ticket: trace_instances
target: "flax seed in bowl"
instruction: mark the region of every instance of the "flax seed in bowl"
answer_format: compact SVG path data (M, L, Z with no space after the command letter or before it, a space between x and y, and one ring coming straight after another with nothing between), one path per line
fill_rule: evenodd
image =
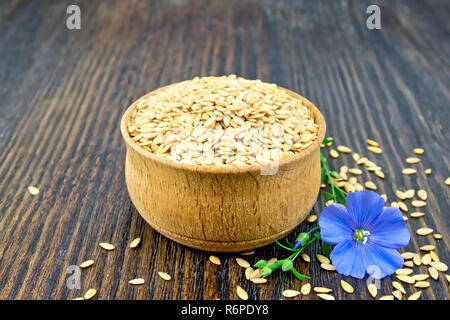
M157 230L171 239L191 247L211 251L242 251L265 245L293 230L306 216L315 202L320 186L320 169L319 148L325 134L325 121L316 107L306 99L289 90L257 80L249 80L232 76L198 78L170 85L151 92L134 102L128 109L122 119L121 129L127 148L125 171L128 190L131 198L137 209L147 222Z

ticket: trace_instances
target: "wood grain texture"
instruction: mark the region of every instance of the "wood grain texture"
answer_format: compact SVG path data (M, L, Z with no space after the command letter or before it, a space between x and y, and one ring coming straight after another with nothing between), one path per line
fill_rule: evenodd
M0 231L0 299L67 299L82 295L89 287L98 288L98 299L236 299L236 284L249 291L250 299L279 299L285 288L299 289L302 283L286 274L275 273L266 285L257 286L245 280L243 270L232 260L236 255L221 254L222 266L208 263L208 253L185 248L167 239L151 229L137 213L128 196L124 178L125 147L119 131L120 119L127 106L150 90L196 76L231 74L276 83L301 94L318 106L327 121L327 134L380 164L386 173L386 181L374 180L391 201L395 199L393 189L424 188L429 194L424 218L407 222L412 233L425 224L443 235L443 240L414 236L406 251L417 251L420 245L433 243L441 260L449 264L449 189L443 182L449 175L449 96L450 34L448 1L205 1L0 1ZM363 280L345 279L357 289L351 296L339 289L340 274L320 271L317 261L309 264L298 263L297 270L312 276L311 285L331 287L337 299L371 299ZM81 290L68 290L66 267L93 258L96 265L82 272ZM400 172L413 147L425 147L417 175L404 177ZM422 293L422 299L448 299L448 282L443 275ZM82 9L82 30L70 31L65 27L66 7L77 2ZM382 30L370 31L365 26L367 5L380 4L382 15ZM287 254L273 244L246 258L253 263L259 258L282 257ZM364 143L367 138L378 140L383 148L383 155L369 154ZM126 282L136 276L146 279L146 285L132 287ZM107 253L97 245L102 241L114 243L116 250ZM137 235L144 239L136 251L126 247ZM383 279L380 295L391 293L390 279ZM165 282L157 276L157 270L172 274L173 281ZM331 165L352 164L351 157L342 156ZM26 190L30 184L42 190L38 196L31 196ZM319 213L324 201L320 198L312 212ZM318 244L306 250L311 256L320 250ZM431 177L423 174L424 168L432 168ZM297 231L312 227L303 222ZM312 294L298 299L318 299ZM407 287L408 294L416 290Z

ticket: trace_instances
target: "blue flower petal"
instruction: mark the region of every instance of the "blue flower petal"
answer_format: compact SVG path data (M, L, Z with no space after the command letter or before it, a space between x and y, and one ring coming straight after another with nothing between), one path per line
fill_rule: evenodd
M319 225L321 229L321 237L324 242L331 244L337 244L342 241L349 239L353 236L353 229L356 225L352 218L348 213L346 209L341 205L335 204L331 204L322 210L321 216L319 221Z
M337 271L341 274L354 277L360 279L364 278L366 271L366 263L363 258L364 258L363 251L363 246L358 243L354 240L348 240L340 243L334 248L330 255L330 258Z
M385 204L385 200L375 192L366 190L367 191L353 192L348 194L346 198L346 203L347 211L352 215L353 219L357 221L357 228L370 229L372 225L378 218L383 209Z
M395 207L390 207L383 210L377 221L374 222L372 228L369 230L371 234L370 239L373 243L386 248L397 249L405 246L409 243L410 239L410 233L399 209Z
M401 255L398 251L394 249L382 247L368 243L362 247L364 247L364 252L366 263L366 269L370 276L374 278L379 279L383 278L392 274L398 269L402 267L404 263L403 257Z

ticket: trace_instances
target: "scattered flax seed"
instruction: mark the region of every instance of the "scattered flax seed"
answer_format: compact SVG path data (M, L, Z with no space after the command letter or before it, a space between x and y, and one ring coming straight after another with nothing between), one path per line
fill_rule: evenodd
M398 202L391 202L391 207L395 207L399 208L399 206Z
M416 169L412 168L406 168L402 170L402 174L407 175L412 175L416 173L417 171Z
M33 186L29 186L28 189L28 190L32 195L36 195L39 194L39 190L38 188Z
M437 280L439 278L439 274L437 270L433 267L429 267L428 270L431 277L435 280Z
M377 190L377 186L371 181L366 181L364 185L365 185L366 189L371 190Z
M368 167L368 168L377 166L375 163L369 160L366 160L364 163L365 166Z
M377 176L382 179L384 179L385 176L383 172L379 170L378 170L374 172L376 176Z
M418 275L414 275L412 276L414 280L419 281L423 281L429 278L429 275L427 274L416 274Z
M400 191L401 190L396 190L395 192L395 196L396 195L398 199L403 200L406 198L404 192Z
M85 269L83 268L87 268L93 265L94 264L94 260L89 260L82 262L79 266L81 267L79 268Z
M275 257L274 257L270 259L269 259L267 263L267 267L268 266L278 261L279 260Z
M450 283L450 275L446 275L446 278L449 283Z
M420 250L425 251L430 251L435 250L435 246L433 245L423 245L425 246L421 246L420 249Z
M89 289L84 295L84 299L88 300L93 298L96 295L97 291L96 289Z
M403 296L402 292L400 290L396 290L392 292L392 295L399 300L401 300Z
M438 257L434 251L430 251L429 253L432 260L436 262L439 262L440 261Z
M419 292L416 292L408 297L408 300L418 300L420 297L422 292L421 291L417 291Z
M301 288L301 290L300 290L302 295L308 295L310 293L311 289L311 285L308 283L304 284Z
M440 234L436 234L438 233L434 234L433 233L433 237L437 240L440 240L444 237Z
M357 165L363 165L369 160L365 157L361 157L363 158L359 158L358 160L356 160Z
M253 255L254 254L254 250L249 250L251 251L241 252L240 255L248 256L246 255Z
M413 261L415 265L420 266L422 262L421 259L420 255L418 254L416 254L413 259Z
M445 180L445 184L448 186L450 186L450 177L449 177Z
M322 287L314 287L313 291L314 290L317 293L330 293L332 290L328 288Z
M401 254L403 258L407 260L412 259L413 259L416 254L411 252L405 252Z
M260 278L262 277L261 269L257 268L259 269L254 270L249 276L249 279Z
M330 149L330 157L334 159L337 159L339 157L339 153L334 149Z
M319 262L327 264L330 264L331 262L328 258L320 254L316 254L316 257Z
M378 147L368 146L368 150L376 154L382 154L382 149Z
M341 280L341 285L344 291L345 291L350 294L354 292L354 288L347 282L343 280Z
M210 262L212 262L212 263L217 265L221 265L221 262L219 258L215 256L211 255L209 258Z
M164 272L158 272L158 274L162 279L167 281L171 280L171 276L168 274Z
M310 223L314 223L317 219L317 215L312 215L310 216L305 220Z
M371 146L375 147L379 147L379 143L376 142L376 141L369 139L366 140L368 145Z
M251 278L251 276L254 271L255 270L251 267L249 267L245 269L245 276L247 280L250 280Z
M369 172L374 172L378 170L382 170L383 169L379 166L372 166L367 168Z
M237 287L236 291L239 298L243 300L248 300L248 294L242 287L238 286Z
M420 159L416 157L410 157L406 158L405 162L409 164L416 164L420 162Z
M432 258L431 260L431 255L429 253L425 254L422 258L422 264L426 265L430 265Z
M265 278L254 278L249 280L256 284L262 284L267 283L267 279Z
M410 261L405 261L404 264L405 268L406 267L412 268L414 265L413 261L408 260Z
M288 297L288 298L297 296L301 293L299 291L295 290L287 289L282 292L282 294L284 297Z
M418 208L420 208L426 206L426 202L421 200L416 200L412 201L412 206Z
M422 155L424 153L424 149L422 148L417 148L413 149L413 152L418 155Z
M424 213L420 212L413 212L415 213L411 213L410 216L413 218L420 218L424 216Z
M326 270L329 271L335 271L336 269L336 267L334 265L325 263L322 263L321 266L321 268Z
M237 258L235 259L238 265L244 268L246 268L250 267L250 263L247 261L241 258Z
M408 208L406 204L404 202L400 201L398 201L398 205L400 209L404 212L408 212Z
M340 153L342 153L347 154L352 152L352 151L349 147L345 146L339 145L337 148Z
M398 269L395 271L396 275L409 275L414 272L413 271L412 269L405 268L401 268L403 269Z
M392 295L387 295L380 297L379 301L380 300L394 300L394 296Z
M353 153L352 156L353 160L356 162L362 157L357 153Z
M84 297L77 297L72 299L70 300L85 300Z
M139 244L141 240L141 238L137 237L139 238L135 238L130 244L130 248L136 248Z
M448 269L448 267L445 263L441 262L433 261L430 263L432 267L441 272L446 272Z
M382 194L381 196L385 201L386 203L387 201L387 195L386 194Z
M114 250L115 247L113 247L115 246L109 243L108 243L103 242L98 245L105 250L109 251Z
M372 283L368 285L368 290L372 297L375 298L377 295L377 287L373 284Z
M306 262L310 262L311 260L309 256L305 253L302 253L301 255L302 259Z
M411 199L413 198L415 194L415 190L414 189L410 189L404 192L405 199Z
M360 175L362 174L362 170L361 170L357 168L351 168L350 170L349 168L349 173L353 174L354 175Z
M427 169L425 169L424 172L426 175L430 175L432 172L433 171L429 168Z
M327 300L335 300L335 297L331 295L322 293L320 293L316 295L322 299Z
M419 281L415 283L414 286L414 287L419 288L428 288L430 285L431 284L427 281Z
M401 292L401 293L406 294L406 292L402 284L396 281L393 281L392 283L393 287Z
M142 278L134 278L136 279L129 280L128 284L129 282L129 284L138 285L146 283L144 282L146 281Z
M420 228L415 232L419 235L424 236L431 234L433 231L433 229L425 227L421 228Z
M405 275L396 275L396 276L400 281L410 284L414 284L415 282L415 281L412 277Z
M418 191L417 194L418 198L424 201L427 200L427 192L424 190L422 189Z

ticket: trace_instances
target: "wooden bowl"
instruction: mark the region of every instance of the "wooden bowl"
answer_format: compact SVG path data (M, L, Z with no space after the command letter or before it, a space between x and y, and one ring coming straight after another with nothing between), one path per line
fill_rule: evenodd
M205 251L228 252L244 251L266 245L288 234L304 220L315 203L320 188L321 172L319 152L321 142L325 136L326 126L323 116L311 102L288 89L280 88L300 100L310 109L319 128L318 136L309 147L301 152L279 161L277 165L264 165L236 167L225 167L185 164L158 156L142 148L130 138L127 128L128 121L136 105L135 101L126 111L121 122L121 132L126 145L125 177L131 199L141 216L155 229L167 237L184 245ZM146 98L152 91L140 99Z

